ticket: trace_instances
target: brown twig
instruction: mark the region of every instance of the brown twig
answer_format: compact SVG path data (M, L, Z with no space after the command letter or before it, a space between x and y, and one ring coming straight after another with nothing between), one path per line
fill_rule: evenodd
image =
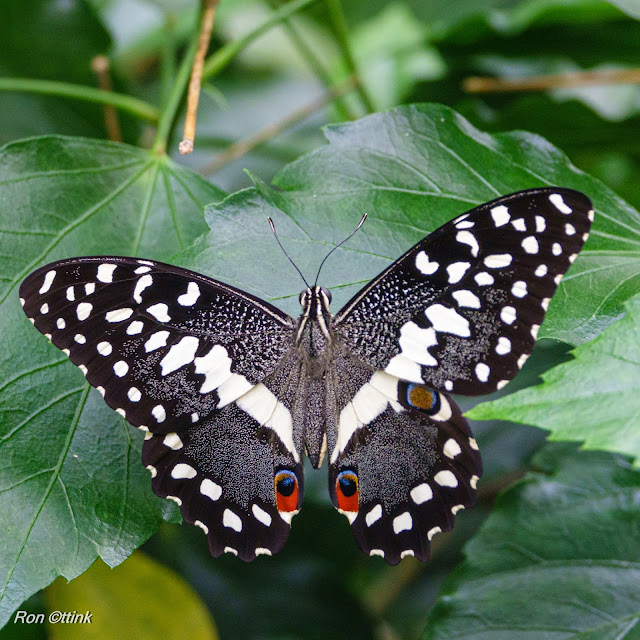
M188 92L187 107L183 139L179 145L180 154L187 154L192 152L195 138L196 123L203 69L205 58L210 42L215 13L219 0L205 0L198 49L194 59Z
M640 83L640 68L630 70L615 70L585 71L552 75L545 75L514 79L485 77L468 77L462 82L462 87L465 92L472 93L511 92L538 91L552 89L594 85Z
M113 90L109 69L109 59L104 55L97 55L91 61L91 67L97 78L99 88L104 91L112 92ZM104 104L103 110L107 135L110 140L118 142L122 142L122 134L116 110L113 105Z
M241 139L233 144L211 161L200 168L200 173L207 175L213 174L231 162L251 151L258 146L267 142L285 130L293 126L333 101L354 89L358 84L358 79L352 75L348 80L334 87L310 103L292 112L284 118L261 129L256 133Z

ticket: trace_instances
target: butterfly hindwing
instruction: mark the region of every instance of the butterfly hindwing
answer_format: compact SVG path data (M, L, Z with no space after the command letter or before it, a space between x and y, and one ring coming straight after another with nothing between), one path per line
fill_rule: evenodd
M502 387L517 373L530 353L550 300L561 279L586 241L593 216L592 203L581 193L567 189L540 188L509 195L475 208L431 233L359 292L335 317L335 330L358 357L373 368L415 383L423 383L438 390L469 395L486 394Z
M300 507L303 491L303 473L300 458L296 460L292 452L274 440L271 434L234 402L215 413L202 424L179 434L157 435L147 434L143 447L142 460L152 474L152 487L157 495L170 498L179 504L184 520L201 528L207 535L210 550L213 556L231 552L247 562L262 554L271 555L280 551L288 538L292 516ZM290 484L282 496L282 481Z
M450 397L421 385L404 381L383 371L374 371L338 340L329 374L329 390L335 389L335 400L329 394L327 430L329 466L329 491L335 507L349 519L355 538L365 553L383 556L388 563L395 564L405 555L413 555L422 560L428 560L431 538L438 532L451 530L456 512L475 503L477 482L483 470L477 445L459 409Z
M22 283L20 293L25 312L39 329L81 369L89 382L101 392L109 406L119 411L134 426L147 428L156 433L180 432L202 421L216 409L236 399L274 370L291 345L293 320L271 305L199 274L163 263L119 257L92 257L60 261L37 270Z

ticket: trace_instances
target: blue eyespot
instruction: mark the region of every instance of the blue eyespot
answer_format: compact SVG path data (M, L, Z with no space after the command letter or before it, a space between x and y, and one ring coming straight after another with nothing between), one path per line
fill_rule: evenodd
M440 397L438 393L422 385L409 383L406 388L406 403L411 407L424 412L428 415L435 415L440 409Z

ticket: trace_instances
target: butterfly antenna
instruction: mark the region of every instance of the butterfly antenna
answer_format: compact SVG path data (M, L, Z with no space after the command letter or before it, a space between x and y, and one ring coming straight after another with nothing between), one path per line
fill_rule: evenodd
M314 287L316 286L318 281L321 270L326 261L333 252L335 251L353 237L357 231L361 228L366 219L368 214L366 212L362 217L360 221L357 226L351 234L341 241L339 244L332 248L322 261L319 267L315 280Z
M301 271L289 255L283 246L278 236L272 219L268 217L268 221L272 231L278 244L285 255L290 262L299 274L308 289L310 287Z

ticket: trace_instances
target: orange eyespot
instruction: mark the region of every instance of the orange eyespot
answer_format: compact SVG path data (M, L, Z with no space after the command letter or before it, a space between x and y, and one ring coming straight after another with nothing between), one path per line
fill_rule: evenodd
M281 512L289 512L296 511L298 507L299 494L297 477L294 472L287 470L282 470L276 473L274 481L276 496L277 509Z
M338 508L343 511L354 512L358 513L359 503L358 478L355 472L350 470L341 471L336 480L336 493Z

